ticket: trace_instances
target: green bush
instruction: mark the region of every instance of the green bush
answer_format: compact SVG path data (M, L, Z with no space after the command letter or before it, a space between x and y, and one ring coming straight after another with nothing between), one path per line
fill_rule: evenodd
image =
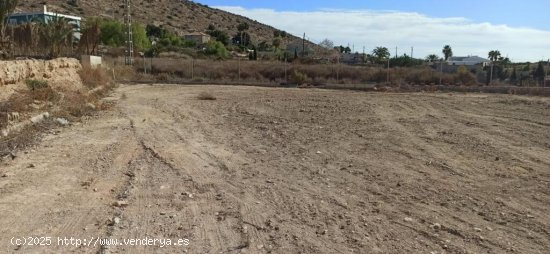
M228 57L229 56L229 52L228 51L222 43L218 41L211 41L207 44L205 52L208 56L209 55L215 56L220 59L224 59Z
M40 89L49 88L48 83L46 80L42 80L30 79L28 80L25 81L25 82L28 88L32 91L38 90Z
M100 26L101 33L100 35L100 39L103 44L108 46L117 47L124 46L126 41L126 30L125 26L122 22L115 20L102 20ZM132 26L133 40L134 47L138 50L144 50L150 47L150 42L147 36L146 30L142 25L134 23Z

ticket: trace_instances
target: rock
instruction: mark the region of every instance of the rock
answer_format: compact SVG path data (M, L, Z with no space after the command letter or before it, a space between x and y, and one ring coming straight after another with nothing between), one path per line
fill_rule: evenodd
M158 214L162 215L166 215L166 212L161 212Z
M121 221L122 220L118 217L115 217L113 220L113 222L115 225L120 223Z
M2 174L1 177L4 178L8 177L8 175L6 174Z
M50 117L50 114L47 112L40 114L31 118L30 121L34 124L40 123L41 122Z
M96 192L99 190L96 188L94 188L93 191Z
M63 126L65 126L69 125L70 122L67 119L63 118L56 118L55 121L59 124Z
M86 106L88 108L94 110L96 109L96 106L95 105L91 103L87 103Z
M318 154L322 154L322 152L320 151L315 152Z
M28 168L35 168L35 164L32 163L28 165Z
M413 220L413 219L409 217L405 217L404 220L406 222L412 222Z
M117 201L113 203L113 206L118 207L124 207L128 206L128 202L126 201Z
M432 229L436 230L440 230L442 228L441 224L437 223L435 223L432 225Z
M482 232L482 229L481 228L477 228L477 227L473 229L477 232Z
M260 250L264 248L264 245L259 245L256 247Z

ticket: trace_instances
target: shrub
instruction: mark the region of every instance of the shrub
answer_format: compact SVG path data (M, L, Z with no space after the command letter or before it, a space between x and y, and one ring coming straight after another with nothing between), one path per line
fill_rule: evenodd
M211 55L215 56L220 59L224 59L228 57L230 55L229 54L223 43L222 43L218 41L211 41L207 44L205 52L207 55Z
M201 92L198 96L197 98L200 100L216 100L217 98L213 95L207 92Z
M79 75L83 83L87 88L92 89L99 87L110 88L113 83L111 74L109 74L107 70L103 68L96 68L84 67L79 71Z
M46 101L55 101L59 99L59 94L56 92L49 86L47 81L43 80L26 80L26 84L30 91L28 95L30 96L27 96L33 100Z
M308 81L308 76L296 70L295 69L292 73L290 78L291 82L292 82L298 85L303 85L307 83Z
M25 82L28 88L32 91L38 90L39 89L43 89L48 87L48 83L46 80L42 80L28 79L30 80L26 80Z

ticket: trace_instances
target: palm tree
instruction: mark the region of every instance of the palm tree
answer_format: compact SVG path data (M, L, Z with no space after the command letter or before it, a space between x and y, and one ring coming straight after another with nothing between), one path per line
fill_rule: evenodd
M439 57L438 56L434 54L431 54L427 56L426 59L428 62L433 63L439 59Z
M71 46L72 48L74 27L70 24L69 24L67 19L62 18L58 17L55 17L47 23L42 23L39 30L42 46L45 48L49 48L49 57L54 58L58 57L61 52L61 48L64 46Z
M446 62L451 56L452 58L453 54L451 46L447 45L445 45L442 51L442 53L444 54L444 58Z
M376 47L373 51L372 53L373 55L377 60L377 62L381 62L382 60L387 59L391 56L390 55L388 48L384 47Z
M491 71L489 84L491 84L493 79L493 75L494 63L500 59L501 55L501 53L497 50L491 50L488 54L488 56L491 61Z

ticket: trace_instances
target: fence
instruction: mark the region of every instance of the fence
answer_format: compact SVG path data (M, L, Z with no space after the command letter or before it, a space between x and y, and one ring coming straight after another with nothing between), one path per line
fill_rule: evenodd
M484 83L472 73L442 73L438 70L428 66L401 68L389 68L377 65L350 65L334 63L310 64L304 64L297 62L268 61L230 60L221 61L201 59L163 58L135 58L132 70L137 73L135 77L127 78L133 81L167 82L180 83L245 84L280 85L285 84L302 84L349 87L365 86L369 87L377 84L397 86L402 85L433 86L437 85L458 86L477 86ZM112 66L124 66L125 62L123 57L117 58L105 58L105 62ZM525 79L520 82L525 87L537 87L536 82L531 79ZM494 82L497 87L510 84Z

